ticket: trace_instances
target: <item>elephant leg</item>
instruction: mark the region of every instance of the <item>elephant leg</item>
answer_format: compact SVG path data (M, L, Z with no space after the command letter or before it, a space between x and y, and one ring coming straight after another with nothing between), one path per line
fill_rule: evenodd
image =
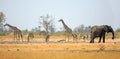
M103 36L103 43L105 43L105 36Z
M92 39L91 38L90 43L92 43Z
M102 42L101 41L101 38L100 36L98 43Z
M92 39L92 43L94 43L94 39Z
M92 42L92 36L90 42L91 44Z
M105 43L105 33L103 33L103 43Z
M90 43L92 43L93 37L92 32L90 35L91 36L90 39L91 37Z
M90 43L94 43L94 37L92 37Z

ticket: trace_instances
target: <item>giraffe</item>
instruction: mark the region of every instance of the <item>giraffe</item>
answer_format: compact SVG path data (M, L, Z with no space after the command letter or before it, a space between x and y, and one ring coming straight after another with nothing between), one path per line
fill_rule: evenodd
M33 32L29 32L28 35L27 39L29 43L30 39L33 40L34 36Z
M77 40L78 38L78 37L77 33L72 33L73 39L73 40Z
M50 41L49 40L50 35L45 31L41 31L39 34L39 36L40 36L44 37L45 41L46 42Z
M10 28L14 31L14 40L17 40L15 39L19 40L21 36L22 42L23 40L22 34L21 30L16 27L6 23L4 26L8 26Z
M62 22L63 25L65 30L65 41L66 39L66 35L68 38L68 42L69 40L69 38L71 35L74 36L72 33L72 29L67 26L63 20L64 19L61 19L57 21Z
M90 39L90 34L88 33L79 33L78 35L78 39L83 41L84 42L85 42Z
M47 32L43 30L43 32L42 30L39 34L39 36L44 36L48 33Z

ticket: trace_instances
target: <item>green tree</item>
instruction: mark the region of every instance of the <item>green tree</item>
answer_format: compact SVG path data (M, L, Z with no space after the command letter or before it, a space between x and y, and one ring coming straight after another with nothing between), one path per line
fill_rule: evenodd
M26 28L25 30L22 30L22 33L25 35L29 32Z

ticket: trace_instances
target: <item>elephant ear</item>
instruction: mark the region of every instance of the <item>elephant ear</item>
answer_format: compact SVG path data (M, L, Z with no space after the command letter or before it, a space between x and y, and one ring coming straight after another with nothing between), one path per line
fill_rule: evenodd
M104 26L104 30L107 32L109 32L109 26L107 25L102 25Z
M114 32L114 31L111 26L108 26L108 32Z

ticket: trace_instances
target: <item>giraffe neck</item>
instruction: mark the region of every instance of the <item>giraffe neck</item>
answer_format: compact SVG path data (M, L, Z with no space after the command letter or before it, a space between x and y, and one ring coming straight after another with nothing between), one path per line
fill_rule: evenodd
M14 26L8 25L7 26L14 30L16 28Z
M63 20L62 23L64 27L67 32L71 32L71 30L64 22Z
M66 27L66 25L64 21L62 21L62 23L64 27L65 29Z

